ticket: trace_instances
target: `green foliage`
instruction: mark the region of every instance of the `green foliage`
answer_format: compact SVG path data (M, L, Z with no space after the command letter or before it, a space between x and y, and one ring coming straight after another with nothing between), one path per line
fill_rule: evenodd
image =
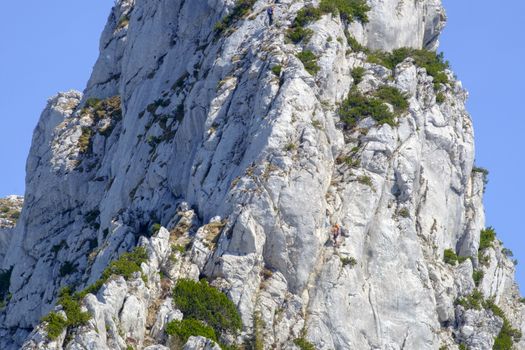
M355 258L351 257L340 257L340 260L343 266L343 267L348 266L353 267L357 264L357 260Z
M374 52L369 54L368 59L369 62L382 65L390 69L394 69L399 63L403 62L406 58L411 57L415 60L416 64L421 67L426 69L427 73L434 78L434 84L436 91L440 84L446 84L450 82L444 70L449 68L449 62L445 61L443 53L437 54L435 52L423 49L419 50L408 48L399 48L390 53L379 51Z
M76 295L71 295L71 291L69 287L64 287L59 293L59 297L57 304L61 305L66 315L67 319L66 319L59 314L55 312L50 313L42 319L43 322L47 322L46 329L49 338L52 340L56 339L63 331L69 327L77 327L86 324L91 317L89 313L81 311L80 298Z
M456 264L458 261L458 257L454 250L452 249L445 249L444 254L444 262L451 265L456 265Z
M294 344L298 346L301 350L315 350L315 346L303 337L302 337L294 340Z
M480 283L483 278L484 274L485 273L481 270L474 270L473 275L474 276L472 276L476 286L479 286Z
M360 21L362 23L368 23L368 13L371 8L367 4L366 0L321 0L319 8L323 13L331 13L335 15L339 14L343 20L350 22L356 21Z
M512 350L514 342L519 342L522 336L521 332L518 330L513 328L511 324L502 309L495 304L493 300L485 300L484 305L485 309L490 310L494 313L493 314L499 317L503 320L503 325L498 335L495 340L493 348L495 350Z
M182 343L186 343L190 336L201 336L212 340L217 342L217 338L214 329L206 325L202 322L198 320L194 319L185 319L181 321L175 320L169 322L166 326L166 333L171 336L177 336Z
M403 208L398 211L398 215L404 218L406 218L410 217L410 213L408 209L407 208Z
M496 235L496 233L493 227L489 227L480 231L480 241L479 250L482 251L488 248L489 248L493 247L493 243L495 239Z
M242 326L242 322L238 312L233 302L217 289L211 286L204 280L197 282L187 279L179 279L175 287L173 294L173 298L175 306L182 311L185 317L199 320L205 322L214 329L217 334L227 331L238 332Z
M297 12L296 18L294 20L292 24L292 27L303 27L307 25L320 19L322 13L320 9L312 6L305 6Z
M161 228L161 224L157 223L156 223L154 224L153 224L151 228L150 233L152 236L158 234L158 232L159 232Z
M446 99L446 95L442 92L440 92L436 94L436 102L439 104L443 103L443 101L444 103Z
M181 253L179 254L184 254L186 250L186 247L185 246L178 244L180 245L172 245L172 251L177 252Z
M364 76L366 72L366 69L362 67L356 67L351 71L351 75L354 81L355 86L356 85L360 83L363 79Z
M320 68L317 64L317 57L313 52L308 50L304 50L296 55L303 64L306 71L313 75L317 74L317 73L320 69Z
M475 291L471 294L463 298L458 299L456 302L457 305L461 305L462 306L466 309L470 309L481 310L484 301L482 293L478 290L473 290Z
M307 41L311 38L313 34L312 30L308 28L298 27L293 27L287 30L286 36L292 43L297 44L303 41Z
M358 182L362 184L366 185L370 187L373 187L372 179L368 176L366 175L362 175L364 176L359 176L357 179Z
M275 65L275 66L271 68L272 73L276 76L279 77L280 77L282 69L282 66L280 65Z
M485 168L474 166L472 170L472 172L479 173L481 173L483 177L484 188L484 190L488 183L488 179L489 171Z
M75 293L75 297L81 299L90 293L96 294L105 282L113 275L121 275L127 280L131 278L135 272L141 272L141 263L147 261L147 253L144 247L137 247L131 252L125 253L117 260L110 263L103 272L101 278L91 285L79 292Z
M399 114L405 113L408 109L409 106L406 95L400 92L397 88L391 86L383 85L378 88L378 90L373 94L378 98L384 102L388 103L394 107L394 113Z
M347 128L354 128L360 120L371 116L379 125L388 124L392 126L396 125L395 119L396 115L390 111L388 107L381 98L365 96L356 89L352 89L346 99L342 103L338 111L341 119L345 123Z
M290 41L296 44L304 40L308 41L313 34L313 30L305 28L305 26L311 23L320 19L321 13L319 9L312 6L306 6L298 11L296 17L293 22L291 28L288 29L286 36Z
M9 293L11 275L12 271L12 268L11 268L7 270L0 270L0 302L1 302L5 301Z
M216 22L215 29L216 33L219 34L226 32L232 27L235 22L247 15L250 11L253 5L255 4L256 0L236 0L235 6L232 10L230 14L229 14L217 23Z
M358 42L356 38L352 36L349 32L345 32L347 38L347 42L351 49L355 52L368 52L368 50L362 45Z
M261 317L261 316L260 312L255 312L253 319L253 330L254 328L253 346L254 350L264 350L264 337L263 330L265 326L265 324Z
M51 312L46 316L41 321L47 323L46 328L47 333L50 340L55 340L67 327L67 323L66 319L59 314L55 312Z
M508 258L510 258L514 256L514 254L512 250L507 248L503 248L501 252Z
M131 278L134 273L142 271L140 265L144 262L146 262L148 257L145 247L137 247L132 252L124 253L117 261L112 261L102 274L102 278L107 281L112 275L118 275L123 276L127 280Z
M93 131L88 127L82 127L81 130L81 134L78 140L78 146L80 155L81 154L85 154L90 152L91 148L91 144L93 133Z
M102 100L98 98L88 98L85 103L85 107L92 108L97 108L100 104Z
M468 350L467 346L464 344L459 344L459 350Z
M69 326L76 327L87 323L91 317L89 313L81 311L80 299L76 296L72 296L70 288L66 287L61 290L59 294L59 298L57 304L61 305L67 317L67 325Z

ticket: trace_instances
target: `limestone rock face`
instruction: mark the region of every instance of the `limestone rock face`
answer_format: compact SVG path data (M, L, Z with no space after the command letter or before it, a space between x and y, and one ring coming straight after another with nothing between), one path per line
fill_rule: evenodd
M368 61L366 53L351 48L350 34L370 49L435 48L445 17L440 0L370 0L369 23L348 23L337 14L325 14L306 26L312 31L309 39L293 45L285 36L299 9L319 2L282 0L274 5L274 24L269 27L265 0L251 2L242 17L233 0L186 1L182 0L117 1L100 40L100 55L84 93L66 92L51 98L35 130L27 167L27 189L22 213L0 267L11 272L8 298L0 313L0 349L108 349L218 349L220 345L201 337L190 337L184 346L166 333L166 324L186 317L173 302L171 289L180 278L205 279L235 302L244 326L238 335L220 334L218 340L226 344L257 344L265 349L298 349L298 344L311 343L315 349L457 349L462 344L474 349L491 349L506 320L515 330L525 329L525 313L514 278L514 265L497 239L480 250L480 231L485 228L483 206L484 174L474 166L474 139L472 122L465 108L466 93L451 71L444 71L449 83L435 85L433 76L409 57L392 69ZM82 295L80 303L91 319L51 340L47 335L48 325L39 321L51 311L64 312L56 303L59 290L67 285L77 291L96 284L109 264L137 246L144 247L148 258L132 276L111 275L98 289ZM392 121L380 122L364 113L351 127L338 108L350 93L372 96L386 86L401 93L408 105ZM316 56L315 65L299 58L301 50ZM443 262L446 249L460 256L459 261ZM482 293L478 309L464 301ZM220 33L215 24L224 18L227 28ZM381 106L389 112L397 109L394 102ZM516 347L525 346L516 336Z
M20 214L23 204L23 197L14 195L1 199L0 200L0 261L2 261L9 246L9 242L12 236L12 232L19 218Z

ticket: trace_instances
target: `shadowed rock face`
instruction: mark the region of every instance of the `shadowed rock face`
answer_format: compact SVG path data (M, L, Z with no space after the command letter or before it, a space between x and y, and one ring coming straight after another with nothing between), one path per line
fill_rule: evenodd
M523 309L513 277L514 268L497 242L482 252L484 266L478 259L479 235L484 226L483 175L473 171L474 147L472 124L465 107L466 93L448 70L449 83L434 86L433 78L410 57L391 70L368 62L366 54L349 48L346 31L370 48L387 50L401 47L434 48L445 18L439 1L370 1L369 24L343 22L338 15L325 15L307 26L313 33L310 39L295 46L284 35L305 2L281 0L274 8L274 25L269 28L265 1L256 1L245 17L238 19L221 35L214 30L216 22L233 12L233 1L119 1L113 9L101 38L99 58L84 94L69 91L51 98L36 128L28 161L27 190L22 214L2 265L5 270L13 267L9 290L12 296L0 315L0 348L49 349L125 349L131 345L139 349L163 349L174 344L165 334L166 323L184 316L173 304L170 291L179 278L207 278L236 304L245 327L238 337L224 333L222 342L241 342L257 334L266 348L296 349L295 340L302 337L319 349L456 349L460 342L478 349L490 349L504 322L490 310L468 310L454 301L474 292L473 270L485 271L478 287L484 298L493 298L515 328L523 328ZM50 341L39 319L53 309L59 288L68 285L80 290L96 282L110 262L137 245L147 248L148 260L142 264L142 273L127 279L115 276L105 282L96 294L88 294L81 303L92 316L88 324ZM372 97L383 84L394 87L405 95L409 106L390 123L381 124L364 114L351 129L340 118L338 106L352 90ZM311 75L297 55L301 50L310 50L317 58L318 73ZM216 349L215 343L196 337L189 339L184 349ZM471 258L454 266L443 262L445 248ZM351 77L354 67L363 67L361 82Z

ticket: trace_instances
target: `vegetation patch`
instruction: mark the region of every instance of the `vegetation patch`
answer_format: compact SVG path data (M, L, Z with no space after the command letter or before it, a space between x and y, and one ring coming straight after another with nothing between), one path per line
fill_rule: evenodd
M179 279L175 287L173 293L173 298L175 306L184 314L185 318L198 320L204 322L212 328L218 334L229 331L236 334L242 327L242 322L239 314L233 302L217 289L211 286L204 280L197 282L187 279Z
M69 287L65 287L60 292L57 304L62 306L64 312L65 312L67 319L66 319L56 312L52 312L43 318L42 321L47 323L46 330L50 339L53 340L57 338L63 331L69 327L77 327L86 324L91 317L89 313L81 311L80 297L71 295L71 291Z
M111 276L115 275L119 275L128 280L137 272L141 272L141 264L147 261L148 256L145 247L137 247L132 251L124 254L117 260L110 263L103 272L101 278L93 284L85 289L75 294L75 296L81 299L90 293L96 294L103 284L108 281Z
M357 264L357 260L355 258L351 257L340 257L340 260L343 266L343 267L348 266L353 267Z
M280 77L282 69L282 66L280 65L275 65L275 66L271 68L272 73L276 76L279 77Z
M233 9L230 14L229 14L221 20L215 25L215 30L217 34L221 34L230 31L234 23L242 18L248 14L251 10L256 1L257 0L237 0Z
M411 57L415 60L416 64L420 67L425 68L428 74L433 77L435 91L439 88L440 84L448 84L449 80L445 70L450 67L449 62L444 59L443 53L438 54L432 51L423 49L419 50L408 48L401 48L390 52L377 51L369 53L368 58L369 62L384 66L390 69L394 69L399 63L403 62L406 58Z
M372 9L367 4L366 0L321 0L319 8L323 13L331 13L334 15L339 15L345 21L349 22L358 21L362 23L367 23L369 19L368 18L368 12Z
M494 247L493 246L493 244L496 237L496 233L493 227L489 227L480 231L480 241L479 250L482 251L486 249Z
M339 109L339 114L342 121L348 129L352 129L362 120L368 117L373 118L379 125L386 124L393 126L397 125L395 118L408 110L408 102L406 96L394 87L386 86L382 86L370 96L364 95L355 88L351 89L347 98L342 103ZM393 108L392 112L385 103L390 104Z
M484 274L485 273L481 270L474 270L473 275L474 276L472 276L475 283L476 287L479 286L479 285L483 278Z
M302 62L306 71L312 75L316 75L320 68L317 63L317 57L312 51L308 50L304 50L296 55L298 59Z
M479 290L475 290L472 294L463 298L457 300L455 304L463 306L466 309L482 310L481 309L489 310L496 316L503 320L503 325L495 341L493 348L495 350L512 350L514 343L519 342L522 336L521 332L518 330L513 328L510 322L501 308L496 305L492 299L485 300L482 294Z
M364 76L366 72L366 69L362 67L356 67L351 71L351 75L354 81L355 86L356 85L362 82Z
M206 325L202 322L198 320L194 319L185 319L181 321L175 320L169 322L166 326L166 333L171 336L176 336L181 344L185 344L190 336L201 336L212 340L217 342L217 338L214 329Z
M301 350L315 350L315 346L303 337L302 337L294 340L294 344L298 346Z
M446 249L444 252L444 262L446 263L454 266L458 263L462 263L471 257L462 256L458 256L453 249Z
M297 12L296 17L293 22L291 28L288 29L286 36L290 41L296 44L306 39L307 40L313 35L313 30L305 28L305 26L320 19L322 13L320 9L312 6L305 6Z

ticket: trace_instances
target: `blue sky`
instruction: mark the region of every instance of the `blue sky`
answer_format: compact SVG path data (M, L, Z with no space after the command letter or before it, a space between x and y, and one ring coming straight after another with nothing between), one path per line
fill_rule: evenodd
M523 83L525 79L525 41L523 37L525 18L525 2L516 0L497 3L487 0L478 2L451 0L444 0L449 19L447 27L441 38L441 47L456 73L470 93L468 106L475 125L477 153L477 164L490 170L485 202L488 225L495 226L499 236L524 265L518 265L518 280L525 290L525 239L521 215L525 215L525 188L523 178L525 167L523 160L525 127L525 117L521 103L525 101ZM6 14L0 23L0 121L0 162L3 166L0 172L0 196L24 193L25 163L33 130L48 98L57 92L74 88L83 90L98 54L98 40L113 2L109 0L55 0L51 1L27 0L21 12L21 2L9 1L3 4L2 13Z

